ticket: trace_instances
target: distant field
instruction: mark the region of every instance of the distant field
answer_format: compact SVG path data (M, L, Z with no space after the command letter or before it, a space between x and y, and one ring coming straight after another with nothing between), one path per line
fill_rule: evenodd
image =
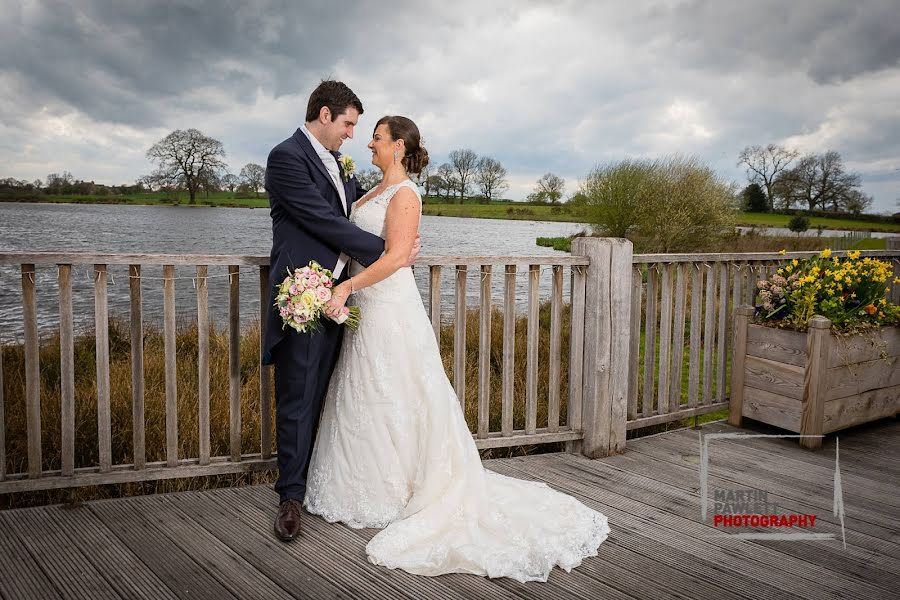
M588 222L581 212L566 205L528 205L520 203L468 204L443 203L427 197L422 213L433 216L572 222ZM35 201L60 203L159 204L176 204L184 206L189 204L187 194L181 194L176 202L159 192L120 196L41 196ZM871 231L900 232L900 224L870 222L822 217L810 217L811 228ZM196 206L268 208L268 201L264 194L257 198L236 198L233 192L213 192L207 197L204 193L197 197ZM763 227L786 227L790 217L786 215L755 213L740 213L736 225Z

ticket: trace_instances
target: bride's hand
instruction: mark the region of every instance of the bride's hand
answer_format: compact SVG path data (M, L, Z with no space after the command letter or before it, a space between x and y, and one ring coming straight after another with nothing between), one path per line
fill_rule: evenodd
M330 317L339 315L343 309L350 294L350 287L349 282L343 282L332 289L332 297L326 304L324 313Z

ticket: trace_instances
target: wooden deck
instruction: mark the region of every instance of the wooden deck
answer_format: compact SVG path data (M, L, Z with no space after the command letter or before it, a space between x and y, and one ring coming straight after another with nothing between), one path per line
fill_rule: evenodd
M270 531L277 498L270 488L261 486L100 501L72 507L56 506L0 512L0 595L4 600L26 598L209 598L214 600L262 598L535 598L771 598L896 598L900 575L900 421L889 419L840 433L840 468L845 508L844 549L839 519L833 516L835 437L829 436L820 452L801 451L795 440L764 438L710 441L709 494L718 489L755 488L768 492L768 501L787 511L818 515L815 532L836 534L835 540L803 541L744 540L716 528L701 519L698 431L684 430L629 441L624 455L594 460L564 453L488 461L488 468L507 475L544 481L608 515L613 532L598 553L570 574L555 569L546 585L457 575L427 578L376 567L365 561L364 546L375 530L354 530L306 516L303 537L290 545L275 541ZM717 422L703 427L705 433L742 431Z

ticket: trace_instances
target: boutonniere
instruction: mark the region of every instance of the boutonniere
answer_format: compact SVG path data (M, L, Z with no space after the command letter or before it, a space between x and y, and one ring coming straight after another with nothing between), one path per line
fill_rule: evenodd
M345 154L340 156L339 161L343 169L345 181L349 181L352 177L355 171L355 163L353 159L348 155Z

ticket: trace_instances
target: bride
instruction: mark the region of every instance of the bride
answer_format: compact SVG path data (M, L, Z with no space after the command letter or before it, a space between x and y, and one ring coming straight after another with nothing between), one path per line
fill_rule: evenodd
M342 308L350 295L362 311L359 329L347 331L326 398L311 462L304 506L311 513L358 528L383 528L365 547L370 562L422 575L457 573L545 581L554 565L570 570L592 555L609 533L606 517L543 484L508 478L484 469L455 392L446 376L438 348L411 269L403 266L416 236L421 214L421 197L407 173L419 173L429 162L416 125L404 116L390 116L378 120L371 143L372 163L384 173L381 183L352 206L351 219L357 226L386 239L385 254L367 269L353 263L350 279L336 287L327 311L332 315Z

